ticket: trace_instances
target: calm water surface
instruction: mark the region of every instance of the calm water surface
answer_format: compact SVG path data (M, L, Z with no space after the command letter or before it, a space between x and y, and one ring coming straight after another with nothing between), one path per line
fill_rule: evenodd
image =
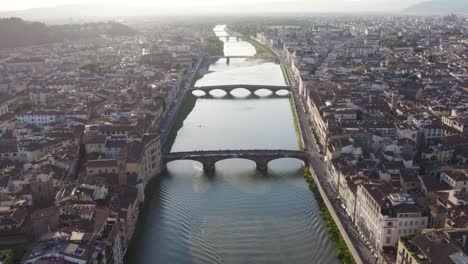
M254 162L238 159L217 162L215 175L206 175L200 163L189 161L179 161L168 164L168 173L162 177L148 206L148 210L139 223L142 232L137 237L127 262L136 263L312 263L339 263L332 245L328 238L318 207L302 176L302 163L293 159L281 159L270 162L268 176L257 173ZM298 149L288 94L283 92L281 97L263 89L254 95L240 88L227 95L221 91L215 91L198 99L193 110L183 123L171 151L234 149ZM229 65L222 59L210 66L209 73L197 82L196 86L228 84L259 84L284 85L280 65L273 63L250 59L232 59ZM225 45L225 55L254 55L256 50L249 43L231 38ZM217 36L227 36L223 26L218 26L214 29Z

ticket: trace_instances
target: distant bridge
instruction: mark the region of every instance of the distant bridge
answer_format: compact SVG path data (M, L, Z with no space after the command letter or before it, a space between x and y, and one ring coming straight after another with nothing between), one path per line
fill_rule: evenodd
M250 58L254 58L254 56L238 56L232 55L234 56L214 56L211 58L220 59L237 59Z
M265 89L269 90L273 92L276 92L280 90L290 90L290 86L285 86L263 85L249 85L239 84L237 85L221 85L209 86L193 87L190 89L195 90L200 90L205 92L209 92L213 90L218 89L222 90L228 93L235 89L242 88L248 90L253 93L254 92L261 89Z
M232 55L234 56L212 56L211 58L215 60L224 59L226 59L226 63L229 64L230 64L230 60L233 59L242 59L255 58L255 56L238 56Z
M257 170L264 172L268 172L268 163L273 160L284 158L292 158L300 160L304 163L304 166L308 166L310 158L319 154L311 154L307 152L298 150L217 150L215 151L202 151L180 152L175 152L163 154L163 160L164 164L174 161L181 160L190 160L202 163L204 170L210 172L214 172L216 163L221 160L232 159L236 158L250 160L256 163Z
M235 38L237 42L238 40L239 42L240 37L236 36L220 36L217 38L225 38L227 42L228 40L229 42L230 38Z

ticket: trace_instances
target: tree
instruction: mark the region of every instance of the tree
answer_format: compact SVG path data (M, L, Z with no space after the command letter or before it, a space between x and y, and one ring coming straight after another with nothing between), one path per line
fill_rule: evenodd
M406 45L406 44L403 39L403 37L395 35L387 35L386 37L385 35L381 41L381 45L384 47L393 48L401 47L405 47Z
M32 109L32 105L30 101L23 101L19 103L18 104L15 110L17 112L24 111L28 111Z
M413 81L415 81L419 78L417 74L413 73L414 74L411 74L406 78Z
M8 250L1 250L0 253L0 259L2 259L2 262L0 263L7 264L13 264L13 254L12 250L6 249Z
M365 74L366 70L363 66L360 66L355 69L356 71L357 72L361 74Z
M224 51L224 43L212 32L210 32L205 38L203 42L203 48L208 54L215 55L223 55Z

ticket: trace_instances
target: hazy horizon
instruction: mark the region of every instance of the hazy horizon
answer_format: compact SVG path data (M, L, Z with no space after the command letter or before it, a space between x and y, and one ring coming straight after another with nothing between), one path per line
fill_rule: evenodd
M130 2L127 0L96 0L92 1L88 0L18 0L1 4L0 7L0 12L8 12L21 11L36 8L47 8L60 7L70 5L86 5L107 7L111 10L101 10L105 13L109 11L114 11L119 8L149 8L153 10L170 11L181 13L186 13L213 12L220 9L227 9L234 12L296 12L300 11L305 12L359 12L378 11L382 12L389 11L397 11L417 3L423 2L428 0L329 0L325 2L320 0L236 0L234 4L232 0L201 0L197 1L189 0L179 0L175 1L159 0L135 0ZM257 10L247 9L249 7Z

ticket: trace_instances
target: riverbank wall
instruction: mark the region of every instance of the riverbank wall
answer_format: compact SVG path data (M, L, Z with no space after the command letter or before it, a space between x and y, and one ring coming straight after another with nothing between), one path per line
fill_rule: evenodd
M174 125L178 119L180 111L184 108L185 102L188 94L191 92L189 88L194 85L198 78L202 77L198 74L201 68L206 67L206 56L202 56L197 63L189 79L185 82L184 87L181 87L181 92L178 96L174 103L167 112L166 120L163 120L162 125L157 132L161 133L161 145L163 149L162 152L164 152L167 145L167 141L171 139L171 136L174 131Z

